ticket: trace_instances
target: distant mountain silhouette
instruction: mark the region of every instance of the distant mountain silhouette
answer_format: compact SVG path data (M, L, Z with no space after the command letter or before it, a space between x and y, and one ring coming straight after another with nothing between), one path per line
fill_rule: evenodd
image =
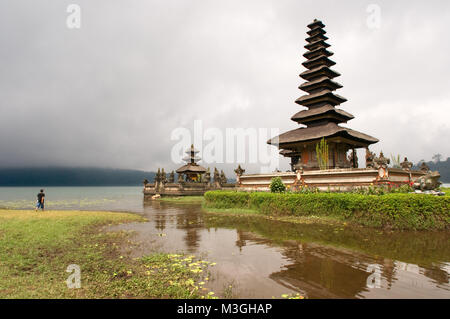
M450 157L448 157L446 161L441 161L435 162L431 161L429 162L425 162L430 168L433 171L439 171L439 172L441 176L440 181L444 183L450 183ZM414 168L416 168L417 169L420 164L419 162Z
M0 168L0 186L92 186L137 186L142 185L142 181L146 179L152 182L156 173L137 170L98 168L78 168L50 167L48 168Z

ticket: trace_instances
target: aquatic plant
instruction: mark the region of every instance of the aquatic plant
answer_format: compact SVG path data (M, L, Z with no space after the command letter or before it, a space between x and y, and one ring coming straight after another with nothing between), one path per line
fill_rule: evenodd
M316 152L317 160L320 170L324 170L328 169L329 165L329 151L327 142L326 142L325 138L322 138L320 142L316 144Z
M397 156L395 156L391 154L390 156L392 165L391 163L392 168L401 168L401 163L400 165L401 161L400 159L401 157L399 153Z

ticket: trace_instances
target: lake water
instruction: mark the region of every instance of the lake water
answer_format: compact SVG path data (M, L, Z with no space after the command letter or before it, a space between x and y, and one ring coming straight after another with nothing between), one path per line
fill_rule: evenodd
M218 264L211 268L210 282L206 286L220 296L256 298L278 298L283 294L299 293L309 298L450 298L450 235L446 232L390 232L364 228L293 224L252 217L241 218L225 217L203 213L199 204L176 204L152 201L143 203L142 187L49 187L45 189L48 209L72 209L129 211L144 215L150 221L143 223L134 223L115 226L111 230L131 230L135 232L134 239L141 244L131 252L132 256L141 256L156 251L189 253ZM38 189L25 187L0 188L0 207L33 209Z

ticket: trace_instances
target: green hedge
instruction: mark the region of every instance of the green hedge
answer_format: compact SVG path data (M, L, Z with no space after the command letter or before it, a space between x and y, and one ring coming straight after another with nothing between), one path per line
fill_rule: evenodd
M418 194L388 194L380 196L374 195L366 195L347 193L320 193L300 194L286 193L280 194L255 192L251 193L243 192L212 191L205 193L205 208L242 208L257 209L261 214L276 215L305 216L326 216L359 223L368 226L398 229L450 229L450 197L441 197Z

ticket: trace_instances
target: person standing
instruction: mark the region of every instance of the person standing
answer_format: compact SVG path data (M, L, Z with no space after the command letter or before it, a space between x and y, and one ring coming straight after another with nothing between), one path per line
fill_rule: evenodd
M35 211L37 212L38 209L41 208L43 212L44 210L44 204L45 194L43 189L41 189L39 193L37 195L37 201Z

